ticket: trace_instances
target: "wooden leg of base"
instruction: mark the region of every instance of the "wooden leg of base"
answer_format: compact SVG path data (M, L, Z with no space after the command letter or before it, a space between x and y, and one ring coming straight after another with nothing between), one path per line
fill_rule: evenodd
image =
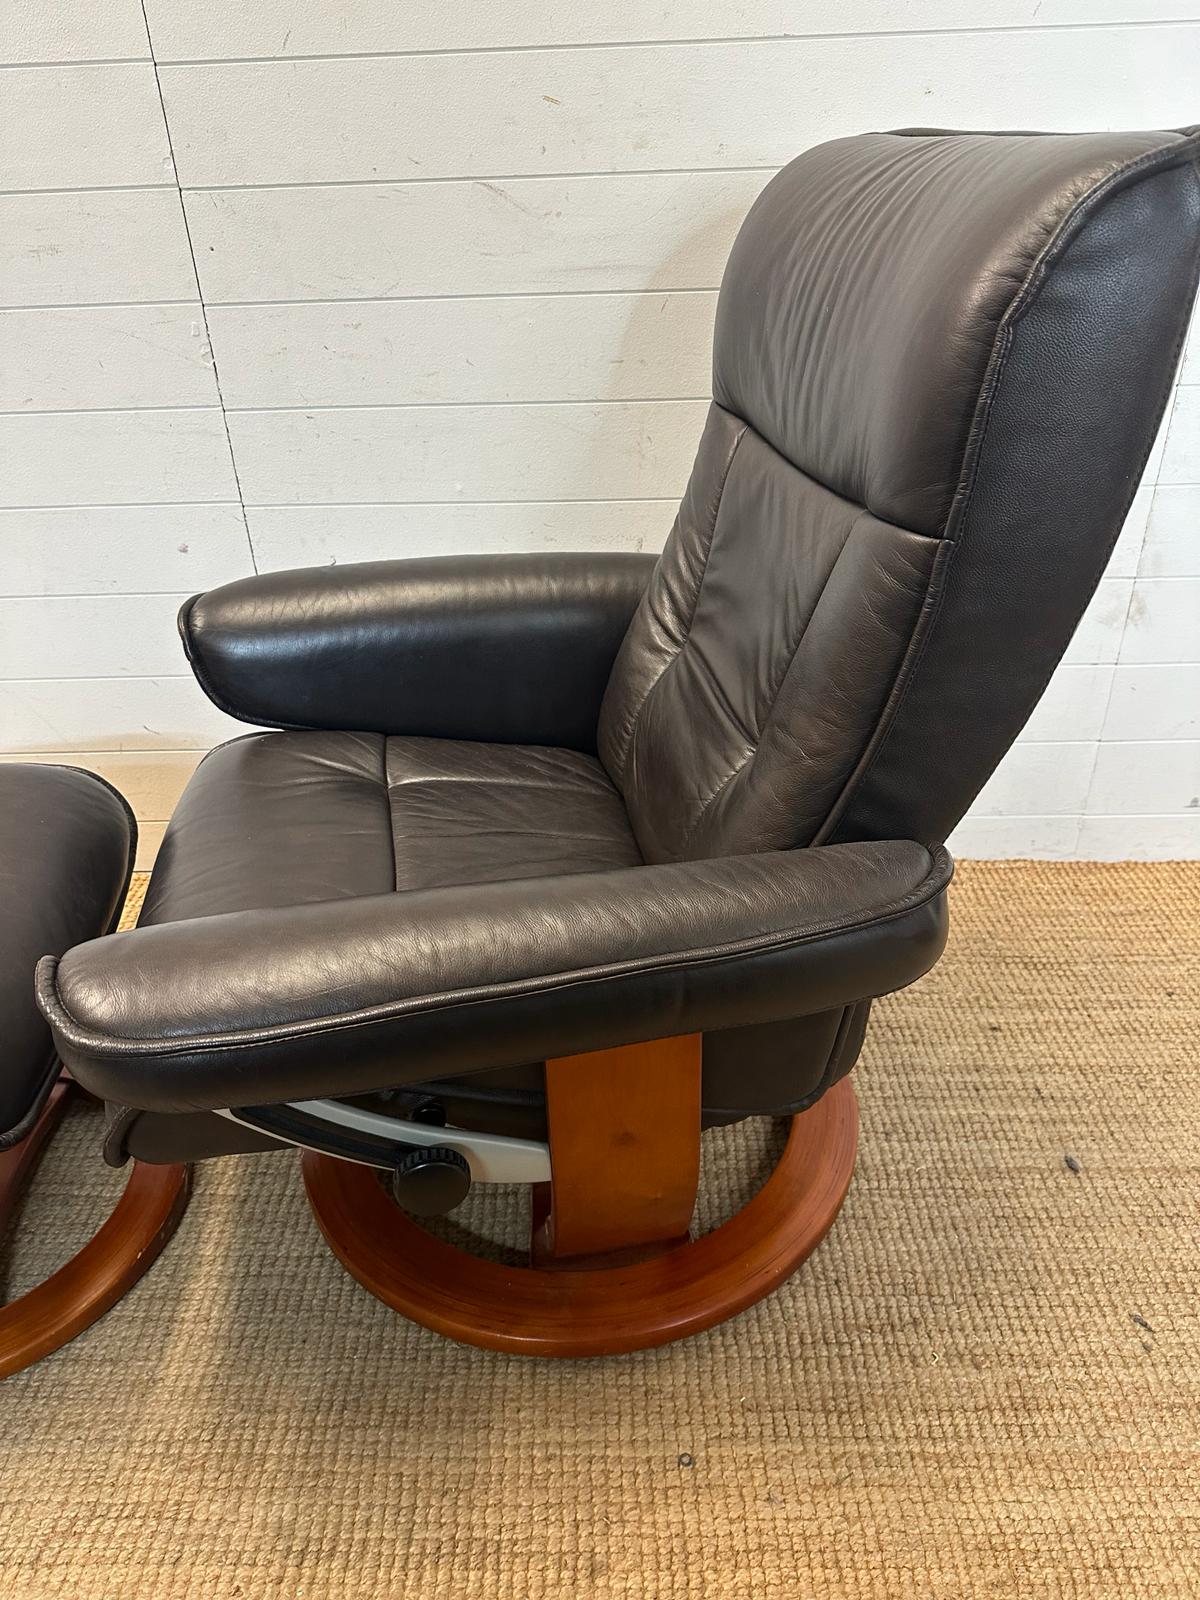
M783 1155L767 1182L743 1210L718 1229L694 1241L682 1242L641 1261L614 1266L551 1270L507 1266L478 1259L434 1237L396 1207L372 1170L308 1151L301 1161L310 1204L324 1235L343 1265L374 1295L409 1318L451 1338L485 1348L530 1355L580 1357L622 1353L663 1344L702 1331L742 1311L779 1286L818 1245L832 1223L849 1187L857 1143L857 1105L849 1079L836 1084L812 1109L794 1118Z
M94 1237L65 1265L44 1282L0 1311L0 1378L10 1376L67 1343L107 1311L147 1271L177 1227L185 1209L190 1190L191 1168L184 1165L156 1166L136 1162L119 1203Z

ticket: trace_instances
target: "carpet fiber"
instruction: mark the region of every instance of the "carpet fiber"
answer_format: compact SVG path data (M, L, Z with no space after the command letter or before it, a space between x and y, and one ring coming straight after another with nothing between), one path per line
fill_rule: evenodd
M290 1154L225 1161L200 1170L189 1214L162 1259L129 1297L71 1347L4 1384L0 1397L0 1593L8 1600L300 1600L466 1600L875 1597L1194 1597L1200 1594L1200 1065L1197 1061L1200 868L1192 865L964 864L953 892L951 951L914 990L880 1003L856 1077L864 1119L858 1171L846 1207L822 1249L780 1293L723 1328L668 1350L575 1365L536 1363L458 1348L393 1316L344 1275L310 1223ZM123 1180L98 1164L99 1111L77 1106L44 1163L3 1266L11 1293L63 1260L96 1223ZM708 1141L706 1214L725 1211L764 1150L763 1130L732 1130ZM473 1221L502 1233L501 1208Z

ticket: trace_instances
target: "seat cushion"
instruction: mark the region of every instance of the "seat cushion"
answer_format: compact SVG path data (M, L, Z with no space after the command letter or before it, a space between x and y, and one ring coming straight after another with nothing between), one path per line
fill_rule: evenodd
M249 735L218 748L203 760L179 804L163 842L141 918L143 924L448 885L623 868L641 863L620 797L595 758L568 750L336 732L284 732Z
M34 1002L33 970L42 955L60 955L72 946L107 932L118 918L128 884L136 843L136 825L122 797L100 778L76 769L37 764L0 764L0 1036L5 1041L0 1066L0 1150L17 1142L31 1128L59 1070L49 1029Z
M386 770L397 888L414 889L616 869L643 864L620 796L597 759L574 751L557 748L464 743L418 738L394 738L386 740Z
M597 760L579 752L549 747L501 745L347 732L316 731L251 734L214 749L202 762L175 811L161 847L139 922L145 925L225 913L459 884L616 869L642 864L620 797ZM540 1137L544 1130L541 1063L431 1084L466 1126L483 1125ZM128 1153L168 1160L186 1131L169 1120L132 1112L116 1119L108 1157L119 1163ZM253 1134L232 1140L221 1119L201 1118L192 1155L265 1147Z

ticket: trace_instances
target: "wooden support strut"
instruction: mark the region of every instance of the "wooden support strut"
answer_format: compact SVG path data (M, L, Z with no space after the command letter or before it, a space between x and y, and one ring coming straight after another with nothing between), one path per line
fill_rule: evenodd
M687 1036L552 1060L546 1064L552 1184L535 1186L531 1266L514 1267L483 1260L439 1239L398 1208L373 1170L308 1150L301 1160L309 1201L322 1232L344 1266L375 1296L405 1316L451 1338L489 1349L542 1356L587 1357L635 1351L698 1333L745 1309L779 1286L819 1244L834 1219L850 1184L857 1142L857 1105L848 1078L833 1086L809 1111L794 1117L783 1156L767 1181L745 1208L716 1230L692 1241L686 1237L696 1194L700 1140L700 1039Z
M536 1265L550 1269L598 1258L608 1266L649 1256L687 1237L699 1182L701 1118L701 1035L695 1034L546 1061L545 1071L552 1181L535 1200L531 1258Z

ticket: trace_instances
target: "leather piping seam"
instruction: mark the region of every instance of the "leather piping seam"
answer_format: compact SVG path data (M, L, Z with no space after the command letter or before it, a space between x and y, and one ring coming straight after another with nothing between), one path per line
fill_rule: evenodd
M1180 317L1164 380L1151 412L1155 420L1155 426L1148 431L1145 445L1135 474L1131 475L1131 487L1122 502L1113 537L1102 551L1088 592L1075 610L1070 629L1070 637L1074 634L1091 600L1095 587L1105 571L1139 488L1176 379L1181 355L1190 328L1190 315ZM1191 276L1191 292L1186 301L1190 312L1200 278L1200 255L1198 253ZM1196 178L1200 183L1200 168L1194 156L1189 163L1171 162L1163 164L1161 171L1169 171L1175 166L1191 165ZM1059 664L1054 662L1043 678L1033 703L1040 699ZM1063 255L1082 229L1082 223L1062 249ZM968 530L964 527L962 538L954 543L965 544ZM1048 270L1037 288L1040 289L1049 276ZM969 511L969 506L964 511L962 521L964 525ZM1113 192L1119 192L1126 185L1116 185ZM1018 315L1017 320L1024 316L1027 306Z
M931 567L923 601L907 647L899 665L878 723L855 771L848 777L844 788L810 842L813 847L827 843L858 791L867 779L883 747L888 732L898 716L909 688L915 680L921 663L934 635L935 625L945 598L948 576L958 545L956 541L941 539Z
M381 738L380 749L380 786L391 865L392 890L397 893L400 889L397 844L398 818L393 804L389 765L388 735Z
M871 514L866 507L854 502L846 502L854 507L855 512L842 543L822 582L812 605L800 627L783 665L771 687L766 711L754 739L744 754L701 803L694 821L690 824L679 848L681 854L686 852L702 827L710 810L735 780L752 764L771 725L781 693L838 565L863 519Z
M998 391L1012 350L1014 325L1025 316L1048 279L1051 270L1107 200L1148 173L1189 164L1195 169L1198 135L1164 146L1116 168L1073 203L1053 228L1001 318L967 438L959 480L942 535L950 549L944 562L935 561L926 592L933 602L919 617L912 641L915 651L907 651L875 730L859 762L811 843L818 844L828 841L873 770L918 673L918 669L933 636L946 589L946 571L973 503L979 465ZM1170 389L1188 323L1184 318L1173 348L1174 358L1155 413L1158 421L1148 437L1139 472L1124 508L1126 516L1150 453ZM1091 598L1090 594L1077 611L1076 626ZM1182 158L1180 146L1193 145L1190 154ZM1112 549L1103 553L1105 566Z
M190 1037L118 1039L82 1023L66 1006L57 983L59 958L47 957L38 965L37 986L39 999L53 1024L75 1047L118 1059L221 1053L310 1038L463 1007L580 987L622 977L703 967L740 957L774 953L899 920L922 909L943 895L952 877L953 863L943 846L930 846L930 868L920 883L893 902L849 921L829 920L800 931L792 929L748 937L693 951L671 951L626 961L601 963L575 971L541 975L370 1006L336 1016L278 1024L226 1034L200 1034Z

